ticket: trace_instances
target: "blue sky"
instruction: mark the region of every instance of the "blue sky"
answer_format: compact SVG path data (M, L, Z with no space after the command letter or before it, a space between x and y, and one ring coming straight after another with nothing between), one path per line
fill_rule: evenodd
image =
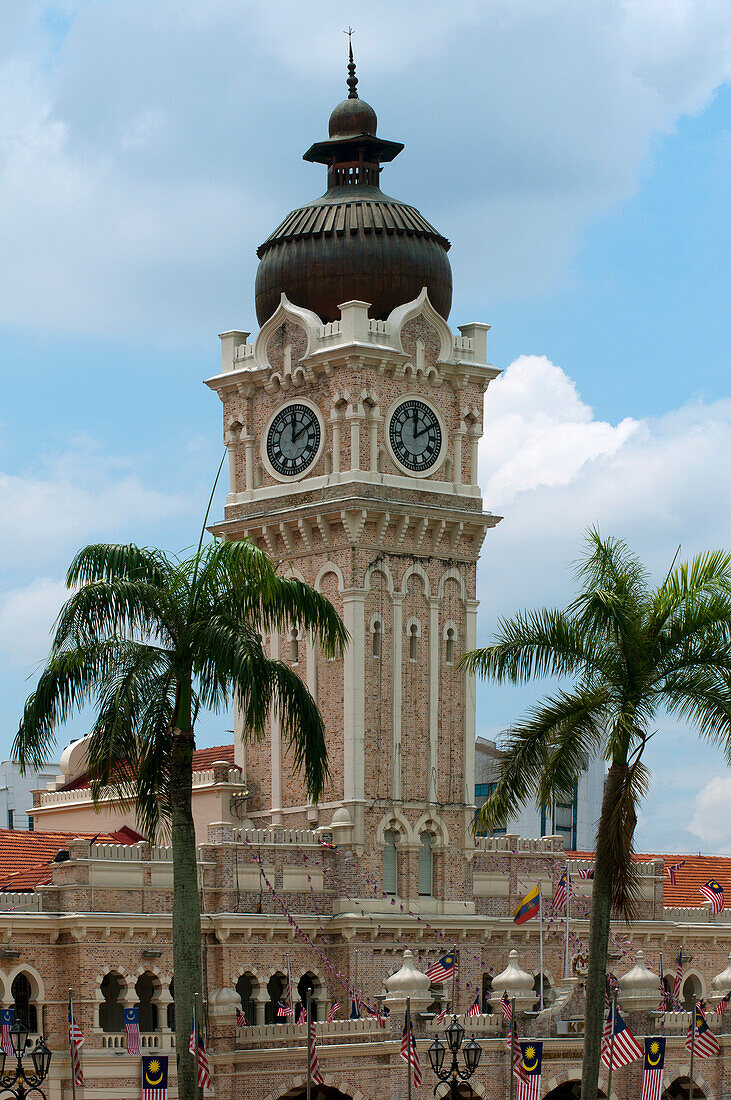
M254 328L255 249L288 210L324 190L320 167L302 163L301 152L325 133L327 116L345 89L341 25L354 24L361 93L378 110L380 134L406 143L405 152L384 172L383 189L418 206L453 242L453 326L476 319L491 322L491 361L506 373L491 389L481 459L485 505L506 518L487 539L480 575L480 636L486 640L497 618L527 604L561 602L571 589L568 571L588 522L628 538L656 573L665 568L680 541L684 553L730 543L729 248L728 181L731 168L731 36L725 3L712 0L503 0L451 3L287 3L209 2L121 0L7 0L0 12L0 307L0 506L0 749L5 755L60 601L63 570L76 546L95 539L150 541L175 551L195 542L221 451L220 406L200 381L218 369L218 331ZM731 850L731 775L716 752L698 746L690 733L664 721L653 754L655 782L638 830L644 849ZM535 692L480 689L478 727L491 736L508 724ZM199 743L226 741L227 715L203 722Z

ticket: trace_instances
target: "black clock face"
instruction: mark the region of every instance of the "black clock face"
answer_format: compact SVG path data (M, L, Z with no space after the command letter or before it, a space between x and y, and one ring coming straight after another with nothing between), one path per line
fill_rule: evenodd
M389 437L392 450L401 464L409 470L415 472L424 472L432 468L439 458L442 446L442 435L440 423L433 409L425 403L415 398L410 398L401 403L392 414L389 426Z
M269 428L266 441L267 456L274 470L279 474L285 476L294 476L303 472L314 462L320 446L321 432L319 420L313 409L303 403L293 403L282 408L275 416Z

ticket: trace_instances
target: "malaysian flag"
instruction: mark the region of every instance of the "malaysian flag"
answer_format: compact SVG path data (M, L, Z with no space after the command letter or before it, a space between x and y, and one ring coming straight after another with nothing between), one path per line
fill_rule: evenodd
M678 1005L680 1002L683 978L683 969L682 948L681 948L678 955L676 970L672 993L672 1000L673 1006Z
M543 1042L534 1040L528 1040L519 1043L521 1073L518 1077L516 1093L517 1100L540 1100L542 1054Z
M285 1018L294 1016L294 1011L284 1002L279 1000L276 1015L277 1018Z
M714 913L720 913L724 907L724 894L723 887L714 879L711 880L699 888L699 893L711 902L711 911Z
M305 1005L301 1005L297 1016L296 1023L299 1027L300 1026L307 1023L307 1011Z
M142 1057L142 1100L167 1100L168 1080L168 1056L155 1055Z
M718 1054L720 1049L718 1040L707 1024L703 1010L700 1004L696 1004L693 1019L687 1033L685 1047L690 1052L693 1041L693 1030L695 1024L695 1034L694 1051L696 1056L704 1058Z
M731 1001L731 991L721 998L716 1009L717 1014L720 1016L724 1015L728 1008Z
M338 1000L333 1000L330 1008L327 1015L326 1022L332 1022L332 1021L340 1007Z
M310 1076L313 1083L319 1086L325 1085L320 1071L316 1046L316 1031L315 1022L311 1021L310 1027L309 1044L309 1060Z
M671 1006L671 996L665 985L662 954L660 955L659 966L659 976L660 980L659 985L661 997L658 1007L660 1011L668 1011Z
M514 1076L520 1080L525 1078L525 1072L522 1065L523 1055L522 1057L521 1043L517 1031L517 1025L513 1019L506 1042L506 1048L511 1051L512 1057L512 1069Z
M353 995L351 1003L350 1019L360 1019L361 1015L362 1003L359 995L357 991L353 991Z
M645 1039L644 1061L641 1096L639 1100L661 1100L662 1086L666 1041L665 1037L651 1037Z
M236 1008L236 1023L238 1027L248 1026L248 1022L245 1014L242 1008Z
M125 1008L124 1013L124 1023L126 1034L126 1038L127 1052L132 1055L140 1055L139 1008L137 1006L130 1008Z
M567 867L563 872L557 885L551 909L555 912L559 912L565 909L570 892L570 882L568 878Z
M480 1015L482 1014L481 1007L479 1001L479 997L476 997L474 1001L465 1014L466 1017L470 1017Z
M4 1053L10 1056L14 1054L10 1032L14 1018L14 1008L8 1008L0 1010L0 1020L2 1027L2 1036L0 1042L0 1047Z
M676 864L667 865L666 870L670 880L670 885L675 886L676 884L678 871L684 866L687 861L684 860Z
M512 1008L511 1003L508 997L507 991L505 991L500 1001L500 1005L503 1016L506 1021L510 1022L512 1018Z
M444 982L453 977L456 971L456 955L453 953L448 953L428 967L426 971L426 975L432 984L439 984Z
M446 1007L434 1018L434 1024L438 1025L442 1023L447 1013L448 1009Z
M583 868L578 871L578 878L586 880L593 880L595 872L593 868Z
M416 1087L421 1086L422 1082L422 1077L416 1042L410 1020L406 1016L401 1040L400 1057L410 1065L413 1072L413 1080Z
M83 1034L74 1019L71 995L69 992L68 1011L69 1037L69 1046L71 1066L75 1085L84 1085L84 1080L81 1063L80 1053L80 1049L85 1040Z
M611 1056L612 1069L620 1068L643 1057L643 1051L633 1034L624 1022L616 1006L614 1010L614 1041L612 1050L611 1036L612 1038L611 1013L609 1017L609 1035L606 1034L607 1029L605 1024L602 1046L601 1059L603 1065L609 1070Z
M204 1091L211 1087L211 1081L209 1064L202 1032L200 1025L197 1021L195 1008L194 1006L192 1021L192 1025L189 1046L189 1050L196 1060L198 1086Z

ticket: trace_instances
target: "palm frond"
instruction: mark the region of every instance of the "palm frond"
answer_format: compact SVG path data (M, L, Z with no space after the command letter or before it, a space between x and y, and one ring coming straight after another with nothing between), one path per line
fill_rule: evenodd
M106 638L118 637L130 639L136 635L148 636L167 645L173 640L165 622L167 602L160 590L145 580L128 580L123 578L111 580L101 579L87 583L69 598L59 613L51 653L57 653L70 639L77 645L89 645Z
M100 580L116 580L145 581L157 587L164 587L173 567L163 553L156 549L140 548L132 544L92 544L81 549L75 556L67 572L66 585L70 588Z
M293 760L296 771L303 771L308 794L313 803L318 803L329 775L324 727L323 720L316 703L301 678L284 662L270 662L272 677L272 691L274 703L280 715L282 735L292 753Z
M675 674L667 677L662 688L663 699L668 711L683 719L696 728L700 736L723 749L727 763L731 767L731 675L714 671L710 668L703 669L681 669Z
M607 663L611 655L603 640L582 629L566 613L553 609L520 612L511 620L500 620L494 644L462 654L458 664L468 672L480 674L499 682L521 683L533 678L555 675L571 675L608 670Z

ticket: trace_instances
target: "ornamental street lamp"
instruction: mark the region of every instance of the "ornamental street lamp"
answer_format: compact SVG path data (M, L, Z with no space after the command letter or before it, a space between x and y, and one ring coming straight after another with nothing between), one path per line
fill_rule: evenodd
M40 1036L37 1040L35 1046L29 1053L33 1068L27 1069L23 1062L28 1056L26 1049L30 1044L27 1027L19 1020L10 1027L10 1038L16 1065L5 1070L8 1056L5 1050L0 1050L0 1097L9 1094L21 1100L33 1097L46 1099L46 1095L39 1087L48 1075L52 1054Z
M439 1080L434 1089L435 1095L441 1083L449 1083L449 1100L458 1100L460 1082L469 1080L477 1070L482 1052L481 1046L472 1038L463 1046L465 1030L454 1015L452 1020L445 1032L446 1043L437 1037L430 1046L428 1052L432 1070ZM460 1068L458 1055L461 1049L464 1060L465 1068ZM451 1063L448 1069L444 1069L447 1053L451 1053Z

